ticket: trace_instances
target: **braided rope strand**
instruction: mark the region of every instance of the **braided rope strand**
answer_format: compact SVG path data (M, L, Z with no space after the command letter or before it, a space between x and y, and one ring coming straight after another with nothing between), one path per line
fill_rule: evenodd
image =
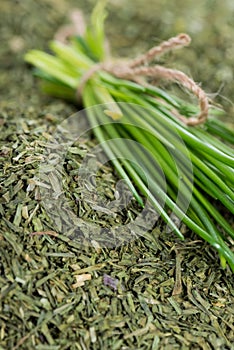
M149 63L157 56L164 54L169 51L172 50L181 48L190 44L191 40L191 38L186 34L182 33L174 37L173 37L168 40L163 42L158 46L152 47L149 51L144 54L143 54L129 62L129 67L133 68L137 66L142 65L146 63Z

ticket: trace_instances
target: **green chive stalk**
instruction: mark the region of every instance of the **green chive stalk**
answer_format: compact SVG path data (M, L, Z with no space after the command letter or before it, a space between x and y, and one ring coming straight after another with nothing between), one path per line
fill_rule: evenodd
M218 112L214 110L203 126L187 127L175 117L174 111L189 117L197 112L196 107L171 95L165 91L155 86L143 86L133 81L117 78L102 70L97 70L84 85L82 89L82 99L83 107L87 108L99 104L111 103L111 110L103 113L98 113L95 108L90 110L87 116L90 125L96 138L103 146L105 152L112 160L113 165L118 173L126 182L139 204L144 207L141 195L146 196L168 225L181 239L185 238L170 217L169 211L179 216L189 228L206 241L218 251L220 258L221 266L225 267L227 262L234 273L234 256L233 247L234 231L232 226L220 213L215 204L222 205L228 216L234 213L234 156L233 152L234 138L234 132L215 117ZM84 36L73 36L67 45L57 41L52 41L50 45L53 55L36 50L27 53L25 59L36 67L35 74L43 80L42 88L48 94L71 101L77 102L77 90L85 74L96 64L105 60L104 26L105 12L105 1L99 1L96 6L91 17L91 21ZM147 172L147 180L141 169L125 158L128 152L127 139L136 141L135 145L131 150L131 157L136 157L136 162L140 163ZM165 191L161 189L160 175L152 166L152 160L162 168L168 186ZM185 212L177 199L179 185L182 203L191 194L189 205ZM181 159L176 159L177 165L170 153L177 149L181 152ZM113 143L109 144L104 142L111 139L119 139L118 147ZM192 165L193 178L186 160L188 157ZM142 151L139 144L149 151L150 155ZM110 117L117 118L116 122L110 122ZM180 142L176 135L183 140L184 146ZM144 107L140 110L137 106ZM162 201L165 205L161 206Z

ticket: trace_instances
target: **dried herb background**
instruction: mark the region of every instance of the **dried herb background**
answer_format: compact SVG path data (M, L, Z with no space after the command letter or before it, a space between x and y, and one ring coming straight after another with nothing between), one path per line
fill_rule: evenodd
M30 231L52 231L51 224L42 208L38 204L36 188L32 182L43 152L48 136L65 117L76 111L73 107L40 94L31 73L22 61L23 54L31 48L38 47L43 48L64 19L64 14L71 6L83 6L88 13L91 3L73 1L10 2L2 0L1 5L1 33L4 44L0 47L1 61L0 81L1 85L0 119L1 139L0 262L0 349L193 349L231 349L234 341L234 325L233 304L234 300L233 279L229 270L223 271L214 257L213 250L195 237L182 242L176 239L173 244L163 232L163 223L148 236L116 250L84 249L64 237L56 238L52 236L29 236ZM153 11L144 7L139 13L142 22L137 19L137 6L128 5L121 1L109 19L113 26L106 26L110 33L118 33L123 43L123 51L128 52L129 40L138 41L140 33L153 33L159 41L170 36L168 27L179 26L175 31L186 31L186 13L192 14L195 26L199 8L207 11L202 18L209 18L215 12L215 19L209 29L216 33L210 37L207 32L208 42L214 43L205 54L202 43L202 34L199 38L200 56L201 62L208 63L209 69L204 68L204 76L194 71L193 78L197 80L195 74L210 86L210 91L215 91L226 75L227 82L231 74L223 72L227 69L232 70L231 52L233 32L231 21L233 8L227 10L225 6L214 1L198 2L196 9L190 1L183 8L176 3L174 15L172 4L160 6L151 0L148 5L161 12L158 28L165 29L160 36L149 24ZM106 273L119 281L116 291L102 281ZM113 184L115 180L111 167L107 167L104 178L107 184ZM129 24L125 35L119 24L130 18ZM208 58L221 63L213 70L215 63L209 65ZM86 153L93 144L83 144L83 149ZM120 15L119 5L125 8L124 15ZM232 84L226 84L226 91L233 89ZM142 38L140 50L144 49L146 44ZM183 65L190 64L189 59L185 57ZM218 75L218 80L214 79L212 74ZM152 27L157 24L152 19ZM214 49L219 45L222 50ZM218 50L216 55L211 50Z

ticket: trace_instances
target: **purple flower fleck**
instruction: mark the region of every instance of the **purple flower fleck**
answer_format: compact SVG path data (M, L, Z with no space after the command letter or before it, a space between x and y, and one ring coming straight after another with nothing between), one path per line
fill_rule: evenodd
M104 274L103 277L103 281L104 285L108 286L116 291L117 291L119 282L119 280L110 276L106 274Z

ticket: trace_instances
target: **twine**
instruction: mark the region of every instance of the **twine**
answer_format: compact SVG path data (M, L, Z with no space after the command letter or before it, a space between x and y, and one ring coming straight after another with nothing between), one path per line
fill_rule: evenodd
M95 64L82 76L77 92L77 97L79 101L81 99L84 86L95 73L101 70L109 73L118 78L126 79L135 81L145 86L148 85L145 79L139 81L139 77L147 78L147 77L166 80L180 84L195 95L199 101L200 113L194 117L188 118L179 114L175 114L177 118L187 125L194 126L204 123L208 117L209 105L208 98L204 90L197 85L194 81L181 71L164 67L160 65L149 65L155 58L171 50L182 48L190 44L191 38L186 34L182 33L163 42L158 46L152 48L144 54L130 60L109 60ZM69 29L73 28L73 33L64 30L68 27L65 27L59 31L59 35L56 36L58 41L60 35L64 42L67 37L75 34L78 35L84 35L85 25L82 14L80 11L75 10L70 16L73 24Z

